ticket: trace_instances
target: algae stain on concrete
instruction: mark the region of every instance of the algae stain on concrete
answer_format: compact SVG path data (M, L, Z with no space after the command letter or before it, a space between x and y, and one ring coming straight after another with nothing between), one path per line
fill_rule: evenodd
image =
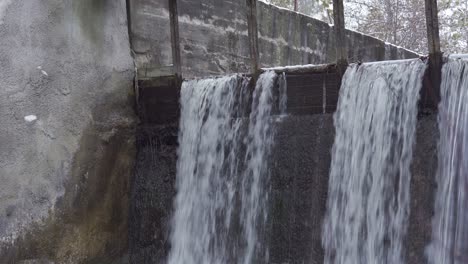
M106 11L112 0L82 0L78 1L73 1L73 13L80 21L81 28L85 36L91 41L95 44L101 47L103 46Z
M85 132L80 143L80 148L75 156L72 167L72 177L68 180L65 195L59 199L55 211L51 211L49 217L41 224L36 224L25 234L20 238L10 250L0 251L0 258L10 263L17 263L26 260L46 260L52 263L75 263L98 264L115 263L125 258L128 240L128 233L129 181L132 174L136 152L134 130L131 126L118 128L109 138L99 128L89 127Z

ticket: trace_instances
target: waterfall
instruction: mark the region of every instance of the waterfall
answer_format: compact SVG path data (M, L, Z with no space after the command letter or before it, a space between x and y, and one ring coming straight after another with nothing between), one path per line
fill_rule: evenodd
M441 264L455 264L468 263L468 136L468 62L460 60L451 60L443 66L441 89L441 99L438 118L440 135L438 151L437 190L436 194L435 213L433 221L432 241L427 251L428 263Z
M249 93L248 79L240 76L233 76L214 79L196 80L184 82L181 91L181 112L176 184L177 190L174 215L172 220L171 245L168 264L193 263L197 264L224 263L267 263L268 252L264 244L261 231L264 227L267 217L268 182L269 178L267 158L273 141L274 131L269 118L284 100L275 93L277 75L273 72L266 72L259 77L252 96Z
M409 211L410 166L417 116L417 104L426 64L419 59L402 61L372 63L350 66L344 75L337 109L334 118L336 132L332 155L326 216L324 222L322 241L325 251L325 263L344 263L348 264L377 263L403 263L403 239L406 233Z

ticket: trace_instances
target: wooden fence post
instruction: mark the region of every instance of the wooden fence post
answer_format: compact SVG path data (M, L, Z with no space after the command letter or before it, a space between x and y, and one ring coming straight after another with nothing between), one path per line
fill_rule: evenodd
M179 30L178 15L177 4L177 0L169 0L170 25L171 33L171 44L172 52L173 66L174 72L177 76L178 78L182 78L181 75L181 58L180 49Z
M335 35L336 55L336 61L338 73L342 75L346 69L348 65L347 54L347 48L345 26L344 9L343 0L333 0L333 6L334 28Z
M259 71L259 56L258 39L257 16L257 0L247 0L247 17L248 29L249 43L251 62L251 70L254 75Z
M438 15L437 0L425 0L426 21L427 31L428 44L429 56L429 71L432 91L428 92L433 96L432 101L433 107L437 107L440 100L441 68L442 70L442 53L440 49L439 25L438 20Z

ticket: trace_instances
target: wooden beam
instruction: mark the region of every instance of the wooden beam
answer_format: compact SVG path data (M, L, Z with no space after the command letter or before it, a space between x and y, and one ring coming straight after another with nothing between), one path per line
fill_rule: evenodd
M258 39L257 16L257 0L247 0L247 17L248 27L249 43L251 62L251 72L255 74L259 71L259 56Z
M440 53L440 41L439 34L438 13L437 0L425 0L426 22L429 54Z
M425 0L425 7L426 19L427 33L429 56L429 70L430 80L432 85L428 86L433 91L427 91L427 94L433 95L431 99L432 103L431 104L433 108L436 108L440 100L441 70L442 68L442 53L440 49L439 25L438 20L438 15L437 0Z
M169 2L170 23L171 35L171 43L173 63L174 72L180 79L181 77L181 58L180 47L179 32L178 13L177 4L177 0L168 0Z
M347 48L345 26L344 9L343 0L333 0L333 6L334 28L335 36L336 56L337 66L339 71L343 74L348 64L347 57Z

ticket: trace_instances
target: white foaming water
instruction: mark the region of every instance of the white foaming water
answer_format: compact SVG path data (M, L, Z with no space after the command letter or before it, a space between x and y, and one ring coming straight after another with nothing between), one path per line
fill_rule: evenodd
M267 156L273 143L273 129L270 124L270 118L272 113L274 102L273 89L276 76L275 72L266 72L259 77L253 96L252 109L249 119L248 135L245 141L247 148L244 162L246 166L242 181L242 194L241 217L246 238L247 244L246 250L243 261L244 264L253 263L268 263L268 253L258 236L258 229L264 225L267 219L267 209L266 202L268 198L268 194L265 189L269 177L267 177L268 171ZM253 261L257 253L259 260Z
M351 65L344 75L337 109L334 118L336 132L332 155L327 208L322 239L325 251L325 263L361 264L365 263L394 264L403 263L402 241L406 233L409 210L410 165L417 117L417 104L426 64L417 60L371 64Z
M286 115L287 113L287 82L286 75L284 72L279 78L279 111L280 115Z
M176 185L177 191L174 216L172 221L171 248L168 264L193 263L197 264L238 263L265 263L268 254L260 233L267 219L266 204L268 197L268 176L267 157L273 140L274 132L270 121L275 99L273 91L276 74L268 71L260 76L251 99L248 95L248 80L238 76L184 82L181 92L181 114ZM244 116L251 101L251 109L249 120L238 118Z
M435 264L455 264L468 263L468 62L459 60L451 60L443 66L441 90L441 98L438 117L440 136L438 151L437 190L436 194L435 215L433 221L432 241L427 251L428 262Z

